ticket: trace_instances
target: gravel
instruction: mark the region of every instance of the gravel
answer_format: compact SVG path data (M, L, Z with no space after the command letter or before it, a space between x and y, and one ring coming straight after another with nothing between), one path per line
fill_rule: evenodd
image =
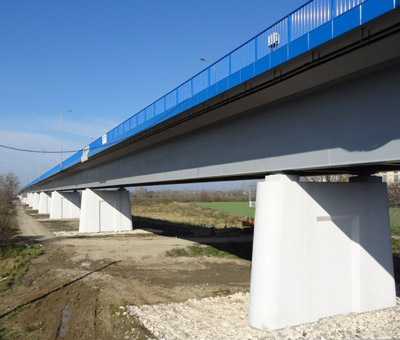
M182 303L176 303L152 305L132 306L127 307L127 316L135 316L158 339L172 340L177 339L236 339L240 340L251 339L341 339L400 339L400 299L397 297L397 305L392 308L357 314L348 314L325 318L313 323L271 331L263 331L251 328L247 320L249 297L249 293L237 293L229 296L206 298L200 300L192 299Z

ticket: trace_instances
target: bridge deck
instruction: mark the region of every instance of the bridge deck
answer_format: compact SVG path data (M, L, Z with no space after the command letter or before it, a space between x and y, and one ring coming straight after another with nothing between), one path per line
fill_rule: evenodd
M92 143L85 149L80 151L27 185L26 188L49 182L124 156L142 148L165 140L172 137L213 123L220 120L313 88L394 59L400 55L395 42L400 38L396 34L399 25L398 8L400 1L374 0L357 1L337 0L315 0L309 2L280 21L267 29L192 78ZM259 172L236 173L231 176L260 176ZM279 45L268 47L272 39L279 40ZM341 59L335 65L333 59ZM179 129L173 129L180 123ZM381 42L386 38L386 45ZM345 58L344 53L351 56Z

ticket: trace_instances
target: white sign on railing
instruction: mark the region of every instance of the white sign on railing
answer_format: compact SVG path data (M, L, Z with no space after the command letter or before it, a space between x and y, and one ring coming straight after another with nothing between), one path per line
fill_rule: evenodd
M280 41L280 36L278 32L274 32L269 35L268 36L268 47L272 48L276 48L279 45Z

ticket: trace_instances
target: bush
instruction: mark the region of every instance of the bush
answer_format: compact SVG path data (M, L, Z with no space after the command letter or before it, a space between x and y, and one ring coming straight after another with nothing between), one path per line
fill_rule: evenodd
M388 190L389 206L392 207L400 207L400 183L394 183L389 185L388 186Z
M12 173L4 175L0 175L0 245L3 243L7 243L10 239L16 235L17 231L16 227L15 210L12 200L15 193L19 185L17 177Z

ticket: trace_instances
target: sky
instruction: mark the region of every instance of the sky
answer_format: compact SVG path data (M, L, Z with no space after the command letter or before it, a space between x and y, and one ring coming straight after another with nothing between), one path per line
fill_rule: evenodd
M47 151L60 149L60 116L63 111L63 151L80 149L208 66L200 58L215 61L303 4L306 0L212 0L195 1L189 0L150 1L138 0L71 0L65 1L43 0L1 0L0 8L0 144ZM12 171L18 176L23 186L60 162L60 155L23 153L0 148L0 174ZM211 188L228 188L243 184L213 183ZM205 183L192 188L206 188Z

